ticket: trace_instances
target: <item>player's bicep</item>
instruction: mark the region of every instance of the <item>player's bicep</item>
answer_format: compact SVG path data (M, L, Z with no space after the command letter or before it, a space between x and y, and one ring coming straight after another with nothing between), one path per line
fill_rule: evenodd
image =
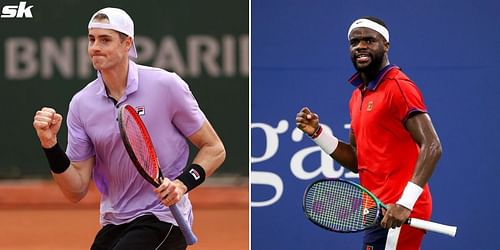
M208 121L205 121L200 129L194 133L190 136L187 138L199 149L201 149L205 147L213 147L218 149L219 150L224 150L224 148L221 140L211 125Z
M420 113L410 117L406 122L405 125L410 134L415 142L421 147L424 145L435 144L439 144L439 139L436 131L435 130L429 115L426 113Z

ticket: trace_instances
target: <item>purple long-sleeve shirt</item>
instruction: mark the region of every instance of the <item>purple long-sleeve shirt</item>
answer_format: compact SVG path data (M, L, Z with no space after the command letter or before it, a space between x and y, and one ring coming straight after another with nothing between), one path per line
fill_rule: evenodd
M199 107L188 86L178 75L161 69L139 65L130 60L126 90L124 95L117 103L108 96L101 76L98 72L98 78L90 83L75 95L70 103L67 117L68 135L68 144L66 152L70 160L76 162L95 157L95 164L92 171L92 175L97 187L101 194L100 209L100 221L102 225L126 223L142 215L154 213L160 220L176 224L175 220L167 207L160 203L153 191L153 186L145 181L138 173L134 167L123 145L118 128L117 115L119 107L126 103L136 108L145 124L152 139L158 156L163 174L168 178L172 179L178 176L187 163L189 152L189 148L185 138L199 130L206 119ZM192 221L192 208L187 194L177 205L191 223Z

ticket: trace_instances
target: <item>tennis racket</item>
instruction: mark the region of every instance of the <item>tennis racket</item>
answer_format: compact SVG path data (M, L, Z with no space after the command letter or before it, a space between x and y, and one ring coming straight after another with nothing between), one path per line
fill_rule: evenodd
M159 187L163 179L163 177L160 166L152 141L146 128L140 117L134 108L127 104L120 106L118 120L121 137L127 152L134 165L141 176L155 187ZM188 245L191 245L197 242L197 238L194 234L188 222L183 216L175 204L169 207L183 234Z
M382 218L382 208L386 209L386 205L366 189L357 183L341 179L323 179L313 183L306 189L303 200L303 209L307 218L315 224L328 230L337 232L348 233L361 231L370 228L379 224ZM415 218L409 218L406 223L413 227L422 229L447 235L454 237L456 233L457 227L445 225Z

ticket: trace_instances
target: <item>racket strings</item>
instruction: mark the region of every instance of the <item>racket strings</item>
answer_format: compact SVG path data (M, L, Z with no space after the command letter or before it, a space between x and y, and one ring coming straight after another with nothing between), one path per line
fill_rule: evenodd
M375 224L378 216L376 203L371 196L367 195L364 191L346 182L335 181L317 182L310 188L306 194L305 201L305 209L311 220L322 226L331 229L329 230L348 232L362 230Z
M140 164L147 174L153 178L156 178L158 175L158 164L155 152L151 141L147 132L146 128L139 125L139 121L134 120L139 118L134 116L129 113L125 113L128 114L124 116L124 127L127 132L127 136L131 147L136 157ZM131 112L136 112L134 111L128 111Z

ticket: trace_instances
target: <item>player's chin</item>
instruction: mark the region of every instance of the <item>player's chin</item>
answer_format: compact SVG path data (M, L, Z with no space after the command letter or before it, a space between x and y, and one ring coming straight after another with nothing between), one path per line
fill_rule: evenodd
M99 71L103 69L102 64L93 62L94 63L92 63L95 70Z
M355 63L354 65L355 69L359 72L366 72L371 71L372 67L372 66L371 62L368 62L364 63Z
M353 58L352 63L353 65L356 70L360 72L367 71L365 70L369 69L372 61L371 60L360 62L358 60L354 59Z
M106 62L100 59L93 59L92 62L92 64L95 70L102 70L106 68Z

